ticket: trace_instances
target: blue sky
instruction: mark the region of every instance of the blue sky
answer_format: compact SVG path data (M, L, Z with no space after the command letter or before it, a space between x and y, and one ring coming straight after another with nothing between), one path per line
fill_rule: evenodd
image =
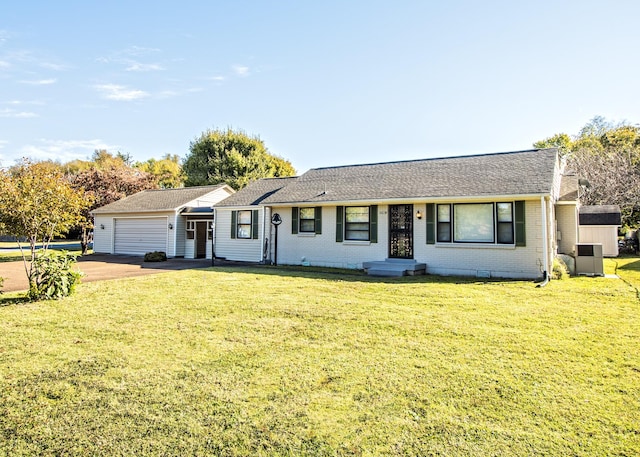
M315 167L528 149L533 142L558 132L575 133L596 114L613 121L640 122L640 28L640 2L634 1L386 1L133 1L36 1L4 2L0 7L0 166L9 166L22 157L59 160L88 159L98 147L125 153L140 161L170 153L186 157L190 142L207 129L233 127L261 137L271 152L290 160L299 173Z

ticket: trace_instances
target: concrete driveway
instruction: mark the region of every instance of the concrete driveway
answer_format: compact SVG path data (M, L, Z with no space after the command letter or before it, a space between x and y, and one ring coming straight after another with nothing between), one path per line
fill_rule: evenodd
M84 273L81 282L88 282L153 274L170 271L199 268L205 268L211 266L211 260L199 259L170 259L164 262L144 262L142 257L95 254L92 254L78 258L77 269ZM3 292L22 291L28 289L28 283L22 260L15 262L0 262L0 277L4 278Z

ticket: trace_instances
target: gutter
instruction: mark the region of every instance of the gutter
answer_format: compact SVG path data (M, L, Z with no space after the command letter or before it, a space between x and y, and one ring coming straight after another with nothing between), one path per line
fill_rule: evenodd
M536 286L538 287L543 287L547 285L550 279L549 274L548 242L547 210L546 197L542 196L540 201L541 201L542 224L543 258L543 281Z

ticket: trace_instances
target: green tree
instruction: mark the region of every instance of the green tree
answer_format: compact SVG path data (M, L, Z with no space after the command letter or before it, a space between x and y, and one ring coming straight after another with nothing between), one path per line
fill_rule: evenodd
M42 247L38 252L41 256L46 256L50 241L55 237L64 235L72 227L81 223L83 219L83 212L91 203L91 198L86 195L83 189L74 189L60 170L47 163L32 163L26 159L19 164L6 170L0 170L0 223L6 233L17 238L30 287L29 294L30 298L38 298L40 294L41 275L43 275L42 262L37 262L37 245L41 243ZM28 243L28 250L23 248L23 239Z
M92 241L93 222L90 211L146 189L154 189L159 188L156 179L152 174L124 165L111 166L99 169L94 167L67 177L73 188L81 190L90 197L92 203L83 210L83 217L79 224L82 255L86 254L89 245Z
M237 190L260 178L291 176L295 174L295 170L289 161L269 153L262 140L255 136L249 136L241 131L234 131L230 128L226 130L207 130L190 143L190 152L186 158L183 165L187 186L207 185L225 183Z
M567 160L567 168L577 173L579 177L589 181L590 186L581 191L580 200L583 205L617 205L621 208L623 225L637 228L640 224L640 127L626 123L615 124L600 116L596 116L590 121L573 137L562 133L534 143L534 147L558 147Z
M158 160L151 158L144 162L138 162L133 166L140 170L151 174L156 177L158 184L161 188L178 188L184 186L184 176L179 157L175 155L166 154L162 159Z

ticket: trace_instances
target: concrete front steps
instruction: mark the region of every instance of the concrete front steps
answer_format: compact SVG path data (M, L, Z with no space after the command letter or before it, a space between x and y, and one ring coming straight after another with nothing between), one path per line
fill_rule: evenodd
M371 261L363 263L363 268L367 274L373 276L396 277L407 275L416 275L425 274L426 270L426 263L419 263L413 259L398 259L388 258L383 261Z

